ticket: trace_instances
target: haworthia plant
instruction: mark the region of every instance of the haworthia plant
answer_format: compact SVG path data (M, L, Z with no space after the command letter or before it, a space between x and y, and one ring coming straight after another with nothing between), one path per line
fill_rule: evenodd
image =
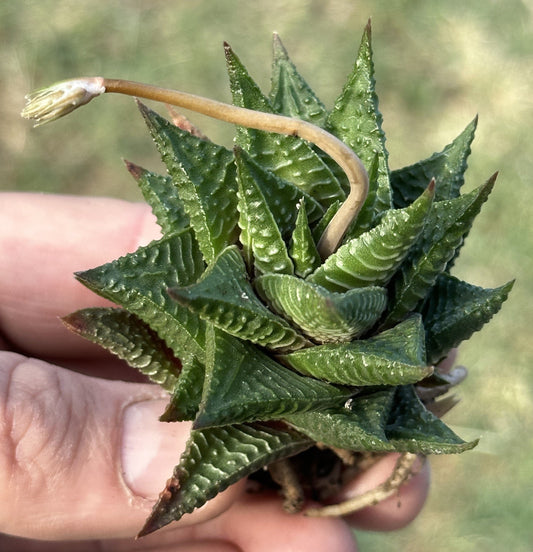
M494 184L495 177L470 193L460 194L477 119L441 152L407 168L390 171L375 86L370 30L367 26L348 83L329 111L295 68L279 38L275 35L272 88L265 96L229 45L224 47L235 108L179 92L98 77L59 84L32 96L24 115L42 123L56 118L104 92L117 92L166 101L238 124L236 144L233 152L176 126L141 104L140 109L169 173L161 176L130 162L126 163L158 220L163 237L117 260L75 275L84 284L119 307L87 309L66 316L65 323L74 331L110 350L170 393L161 421L193 421L190 440L141 535L147 534L196 509L237 480L251 475L265 482L264 469L282 462L287 470L317 458L316 472L345 473L355 455L372 453L435 454L459 453L475 446L476 441L465 442L432 413L434 398L450 388L454 380L435 365L498 312L514 283L484 290L449 274L473 223ZM314 470L303 470L282 482L275 474L266 484L279 483L284 491L299 474L306 497L316 497L314 480L304 480ZM333 232L337 246L322 246L322 237Z

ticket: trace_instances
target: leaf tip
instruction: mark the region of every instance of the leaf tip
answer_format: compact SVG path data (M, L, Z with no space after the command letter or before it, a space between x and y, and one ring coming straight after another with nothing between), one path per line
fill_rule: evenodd
M125 159L122 161L124 161L126 168L136 181L140 181L139 180L143 175L146 171L143 168L136 164Z

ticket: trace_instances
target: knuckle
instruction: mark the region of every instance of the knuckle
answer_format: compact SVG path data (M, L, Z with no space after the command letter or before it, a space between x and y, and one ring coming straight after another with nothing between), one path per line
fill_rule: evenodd
M71 431L72 421L72 402L70 394L63 391L58 370L40 361L30 360L23 356L7 352L0 363L0 502L7 505L20 502L25 497L33 501L41 494L47 492L54 479L60 478L62 469L71 463L76 451L75 432ZM0 518L0 530L6 521ZM51 482L49 474L55 474Z

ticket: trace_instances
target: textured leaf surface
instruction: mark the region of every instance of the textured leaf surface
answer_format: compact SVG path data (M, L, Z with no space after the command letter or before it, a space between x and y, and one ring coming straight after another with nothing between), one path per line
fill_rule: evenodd
M300 328L309 336L319 342L329 342L348 341L372 327L383 312L387 303L387 296L385 288L371 287L354 289L344 293L331 292L320 286L305 281L295 276L274 274L267 274L255 280L256 289L273 310Z
M290 243L289 254L294 263L295 274L303 278L308 275L321 265L321 260L320 255L318 251L309 225L305 201L301 201L298 206L298 213L292 238Z
M392 202L388 165L388 154L385 148L385 137L382 127L382 117L378 110L378 101L375 90L374 70L372 56L370 25L366 27L354 67L340 96L336 101L333 109L328 118L326 128L354 150L368 170L377 154L378 158L378 177L376 181L377 187L368 195L375 198L375 202L370 202L365 204L359 216L360 220L379 220L381 214L391 208Z
M345 291L353 288L374 285L382 285L386 284L405 258L410 248L418 238L423 228L432 203L433 189L431 185L419 198L415 203L404 209L388 211L378 226L341 246L336 252L328 257L324 264L307 278L311 282L318 284L332 291Z
M391 183L393 194L394 205L399 208L405 207L414 201L426 187L433 177L437 182L436 194L436 201L457 197L464 182L464 176L467 166L467 160L471 151L470 147L474 137L477 124L477 116L454 141L448 145L440 152L434 154L430 157L413 165L391 172Z
M356 451L390 452L394 451L430 454L446 454L459 453L477 446L477 441L465 442L452 431L440 420L428 411L416 396L410 385L377 392L352 399L346 407L321 411L292 415L286 420L299 431L327 446Z
M175 288L170 290L172 297L205 320L235 336L274 349L297 348L305 344L305 340L281 318L269 311L256 296L248 280L245 265L241 255L236 247L232 246L224 250L196 284L185 288Z
M388 441L385 432L385 428L394 395L394 389L388 389L351 399L345 407L339 407L321 411L296 414L284 418L294 427L315 441L331 447L354 451L368 451L385 452L392 451L393 447Z
M345 195L338 181L322 160L308 143L298 138L246 128L238 127L237 142L243 149L248 151L259 164L271 170L278 176L294 184L309 194L325 206L338 199L343 200ZM229 47L226 47L226 57L234 105L265 112L274 112L270 103L250 76L238 58Z
M209 333L206 366L206 377L201 406L193 427L198 428L280 418L287 414L322 408L341 403L351 396L352 392L301 376L281 365L252 345L239 340L216 329Z
M477 445L478 439L466 443L460 438L438 418L426 409L417 396L412 386L402 386L397 388L395 399L389 417L389 422L386 428L387 437L397 450L408 452L419 452L427 454L447 454L460 453L473 448Z
M312 229L312 234L314 239L317 244L321 237L327 226L331 221L336 213L339 209L342 204L340 201L336 201L329 206L324 214L324 215Z
M244 254L250 268L254 267L255 271L259 273L277 272L291 274L294 270L293 264L290 258L277 221L269 207L264 194L258 185L254 174L260 170L256 164L241 150L236 150L239 197L238 205L239 215L239 223Z
M203 259L197 244L190 230L186 230L154 242L116 260L93 269L76 273L77 280L100 295L120 305L137 316L147 324L161 337L177 356L183 359L191 355L202 358L204 351L205 325L197 316L179 305L169 297L167 291L168 287L185 286L196 280L204 269Z
M187 421L194 420L197 414L201 400L205 377L205 365L194 357L184 363L183 367L176 384L173 390L171 399L165 411L159 419L164 422Z
M253 180L261 191L272 214L284 238L288 236L294 229L298 211L298 204L305 200L307 207L309 221L314 222L323 216L324 210L316 200L293 184L277 176L271 171L266 169L253 160L248 153L237 146L234 151L240 171L239 176L244 175Z
M177 187L172 181L171 176L163 176L152 172L132 163L127 161L126 165L129 171L136 180L146 201L150 205L160 227L164 235L178 232L188 227L190 222L178 193Z
M141 110L168 170L179 190L179 195L189 216L191 227L195 230L196 237L206 262L210 263L223 248L237 240L237 208L235 170L232 153L221 146L197 137L186 131L180 129L145 106L141 106Z
M446 356L449 351L477 331L498 312L513 286L514 281L493 289L486 289L469 284L447 274L442 274L438 279L423 307L422 313L426 330L426 338L428 361L434 364Z
M338 344L329 344L308 348L282 356L282 360L301 373L331 382L355 386L378 385L399 385L416 382L426 377L432 372L432 368L426 365L425 335L420 316L414 315L395 327L367 339Z
M89 308L72 313L62 319L69 329L89 340L100 345L122 359L168 391L173 391L181 371L181 362L155 333L136 316L122 309L112 308Z
M420 301L425 298L438 277L447 267L450 260L455 257L459 247L463 244L465 236L469 231L475 218L491 191L495 180L495 176L484 185L470 193L450 200L446 200L434 203L421 237L402 266L394 283L394 297L391 301L391 308L384 324L391 325L395 322L402 320L407 314L415 309Z
M305 120L321 127L325 125L327 114L326 108L297 70L290 58L278 35L274 34L273 41L273 54L272 77L270 97L272 105L275 111L284 115Z
M193 431L181 460L140 534L145 535L162 527L199 507L232 484L268 464L284 457L290 456L309 448L312 444L310 439L288 428L278 429L259 423L254 424L227 426Z

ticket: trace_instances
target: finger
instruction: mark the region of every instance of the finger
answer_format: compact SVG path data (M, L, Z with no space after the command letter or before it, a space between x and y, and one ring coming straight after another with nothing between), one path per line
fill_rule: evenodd
M187 528L174 532L173 537L184 547L175 546L177 551L188 551L187 545L193 543L195 535L201 534L204 539L213 539L234 544L244 552L300 551L313 552L356 552L357 548L352 531L343 520L336 518L313 518L298 514L289 514L284 512L278 494L268 495L261 493L246 495L223 514L194 528Z
M421 460L414 465L414 475L405 483L401 486L397 494L373 506L367 507L344 518L355 528L364 530L381 531L391 531L403 528L416 518L422 509L427 498L430 482L430 471L429 462ZM340 499L345 500L372 490L385 481L391 474L396 464L398 454L391 454L386 456L352 481L344 490Z
M36 355L49 357L93 353L99 349L67 331L58 318L80 308L107 304L75 280L73 272L94 267L118 257L159 236L154 218L146 205L110 199L36 194L4 193L0 202L0 265L10 269L0 271L0 332L21 350Z
M131 538L110 541L65 543L54 548L45 543L34 543L33 552L91 552L96 549L105 552L124 552L148 550L152 552L281 552L295 551L316 552L358 552L353 533L345 522L336 518L314 518L285 513L282 508L279 496L260 494L258 495L246 495L229 509L219 516L194 526L157 532L134 542ZM19 543L15 538L6 542L14 552L26 552L27 548L16 548Z
M158 416L164 409L166 400L157 386L116 381L104 381L81 375L12 353L3 353L0 357L0 532L29 538L50 539L74 539L130 537L137 533L150 513L158 493L164 486L185 445L191 425L183 423L164 424L158 421ZM236 484L175 526L202 521L225 510L242 489L244 484Z

